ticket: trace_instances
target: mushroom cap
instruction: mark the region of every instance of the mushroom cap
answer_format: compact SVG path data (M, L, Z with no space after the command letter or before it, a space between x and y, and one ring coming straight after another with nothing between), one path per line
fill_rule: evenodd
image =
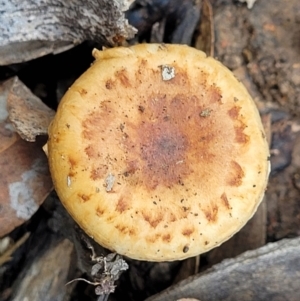
M216 60L193 48L181 45L142 44L127 48L121 47L102 51L94 50L95 62L70 88L62 99L55 117L49 129L48 149L50 169L56 190L64 206L83 230L102 246L133 259L153 261L167 261L183 259L205 252L221 244L242 228L255 212L263 197L269 172L269 152L260 118L256 106L244 87L229 70Z

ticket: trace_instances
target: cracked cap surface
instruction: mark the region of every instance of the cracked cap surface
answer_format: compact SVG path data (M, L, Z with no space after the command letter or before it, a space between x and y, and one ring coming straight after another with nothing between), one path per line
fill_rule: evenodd
M268 147L258 112L253 101L242 84L238 82L229 70L212 58L208 58L202 52L186 46L150 44L142 44L127 48L115 48L102 51L94 50L95 62L72 86L64 96L49 130L48 151L50 168L56 190L63 204L75 220L93 239L106 248L135 259L154 261L166 261L182 259L206 252L230 238L252 217L263 197L269 172Z

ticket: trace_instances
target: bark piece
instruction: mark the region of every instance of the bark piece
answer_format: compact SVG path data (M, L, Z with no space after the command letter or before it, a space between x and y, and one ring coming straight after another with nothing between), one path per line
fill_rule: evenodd
M55 114L53 110L48 107L36 96L16 77L8 81L11 85L8 96L7 103L7 107L10 119L19 135L26 141L34 142L37 135L46 135L48 132L48 127Z
M15 0L6 0L1 2L0 7L0 65L4 65L26 61L51 53L56 53L64 51L86 40L93 40L107 46L115 45L125 39L132 38L136 31L133 27L129 25L124 15L124 11L127 10L132 0L94 0L90 1L76 0L71 1L49 0L27 0L23 1Z
M31 300L32 301L38 301L42 300L47 301L63 301L67 293L67 288L65 285L69 280L68 276L70 271L73 253L73 244L66 239L62 240L59 239L53 235L49 235L46 241L31 253L36 253L28 260L24 269L20 274L13 289L13 296L12 300L17 301Z
M300 278L300 237L293 239L286 239L275 243L269 244L259 249L247 252L234 259L230 259L226 260L207 271L194 277L191 277L168 289L161 293L146 299L148 301L172 301L180 298L187 297L197 298L204 301L237 301L242 300L246 301L273 300L284 300L295 301L299 300L300 290L299 282Z

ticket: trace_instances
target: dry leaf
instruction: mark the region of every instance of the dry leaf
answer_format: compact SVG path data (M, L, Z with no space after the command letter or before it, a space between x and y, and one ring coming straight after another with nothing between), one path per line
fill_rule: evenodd
M10 87L7 100L7 107L9 115L9 118L13 125L14 125L17 132L24 140L32 142L36 140L36 136L41 135L46 135L48 131L48 127L55 114L53 110L48 107L36 96L16 77L15 77L4 84L11 86Z
M13 125L8 121L7 98L9 86L0 86L0 179L0 238L32 217L52 188L52 183L48 167L47 159L42 150L42 146L46 139L39 139L34 143L30 143L23 140L20 137L15 131Z
M212 6L209 0L203 0L202 6L202 10L200 19L199 32L200 33L197 38L195 44L195 48L196 48L203 51L209 56L214 56L214 43L215 39L214 28L213 11Z

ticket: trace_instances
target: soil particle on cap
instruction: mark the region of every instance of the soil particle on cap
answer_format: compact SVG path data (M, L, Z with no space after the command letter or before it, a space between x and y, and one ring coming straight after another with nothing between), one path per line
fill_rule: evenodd
M209 117L211 113L212 110L210 109L205 109L198 115L201 117Z
M189 247L188 246L184 246L183 251L183 253L187 253L189 251Z

